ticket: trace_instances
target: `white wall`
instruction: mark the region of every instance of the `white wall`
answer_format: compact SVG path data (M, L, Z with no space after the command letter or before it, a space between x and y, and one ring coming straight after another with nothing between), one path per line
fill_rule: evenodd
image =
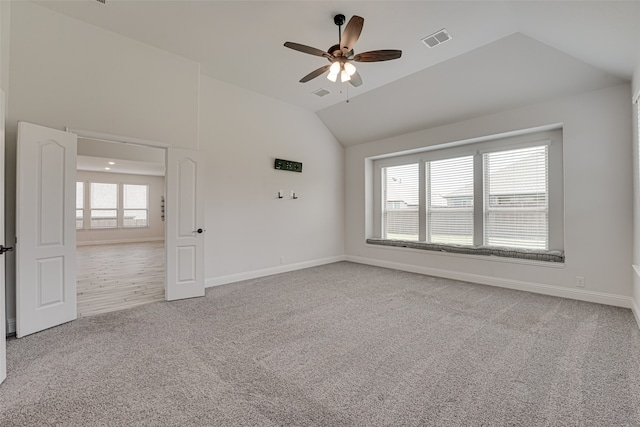
M10 8L9 77L5 176L6 216L6 241L15 240L15 166L17 121L21 120L59 129L69 128L96 131L155 141L186 148L196 148L198 143L198 104L199 64L167 52L134 41L27 2L12 2ZM13 253L7 257L7 318L15 318L15 257Z
M205 276L210 284L222 283L241 278L285 270L293 266L344 255L344 215L344 150L315 114L287 104L203 76L201 82L200 140L206 163L206 179L209 195L206 208L206 250L208 262ZM274 170L275 157L304 163L302 173ZM277 198L279 189L286 192L284 199ZM295 191L299 198L293 201L289 191ZM284 256L284 264L279 263Z
M346 253L349 259L486 283L629 306L632 292L631 256L632 250L632 146L630 85L621 85L615 87L526 107L348 148L346 152ZM379 247L365 244L367 211L365 194L372 191L366 187L365 168L368 157L445 143L558 123L563 125L565 217L565 245L566 261L564 267L545 264L449 255L426 251ZM578 294L575 287L576 276L584 276L586 283L585 292Z
M640 168L639 160L640 158L640 138L638 134L640 125L638 122L638 111L640 104L636 102L633 106L632 120L633 124L633 160L634 172L633 176L634 202L633 253L634 274L633 275L633 287L634 311L636 318L640 326ZM636 97L640 96L640 60L635 69L632 82L634 101L640 101Z
M297 268L344 258L344 150L315 114L205 77L200 88L199 64L53 12L31 3L11 3L11 21L8 138L6 173L7 215L7 240L15 238L15 130L18 119L60 129L68 127L160 142L183 148L200 148L206 169L206 281L210 285ZM15 257L7 259L7 318L15 319ZM275 171L272 164L275 157L305 162L302 173ZM276 199L278 189L298 192L299 200ZM4 47L1 59L7 60Z
M76 177L76 181L84 181L86 186L90 182L128 184L140 184L149 186L149 226L142 228L104 229L90 229L76 230L77 245L135 242L164 240L164 222L162 218L161 199L164 194L164 177L156 176L78 171Z

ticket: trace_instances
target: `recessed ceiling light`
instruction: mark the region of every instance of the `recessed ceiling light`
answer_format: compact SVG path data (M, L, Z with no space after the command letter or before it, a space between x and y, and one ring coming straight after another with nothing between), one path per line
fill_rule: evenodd
M110 170L112 168L108 167L103 168L106 170Z
M115 165L115 162L111 161L109 161L108 164L111 165Z
M450 35L446 29L442 29L437 32L430 35L420 40L424 43L424 44L430 48L432 48L447 41L451 39Z

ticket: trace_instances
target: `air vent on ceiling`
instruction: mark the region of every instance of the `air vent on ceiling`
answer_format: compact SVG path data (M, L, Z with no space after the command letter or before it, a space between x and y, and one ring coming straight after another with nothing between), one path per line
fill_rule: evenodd
M317 96L322 97L327 95L331 92L323 88L321 88L311 93Z
M106 4L106 0L95 0L103 4Z
M423 43L430 48L432 48L447 41L451 39L450 35L446 29L442 29L437 32L430 35L422 39Z

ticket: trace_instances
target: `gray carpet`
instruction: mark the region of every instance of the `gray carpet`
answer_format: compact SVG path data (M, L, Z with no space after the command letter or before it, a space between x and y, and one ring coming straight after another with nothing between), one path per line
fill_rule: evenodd
M169 303L163 302L78 320L19 340L13 338L8 343L8 379L0 388L0 426L78 425L175 426L203 425L226 426L280 425L365 426L391 425L460 426L640 426L640 333L630 310L473 284L343 262L209 289L204 298Z

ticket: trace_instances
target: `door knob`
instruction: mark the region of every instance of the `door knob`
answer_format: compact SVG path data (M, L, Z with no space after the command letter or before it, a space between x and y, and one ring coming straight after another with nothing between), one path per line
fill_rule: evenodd
M203 228L199 228L196 230L192 232L200 234L204 232L206 230L201 229Z

